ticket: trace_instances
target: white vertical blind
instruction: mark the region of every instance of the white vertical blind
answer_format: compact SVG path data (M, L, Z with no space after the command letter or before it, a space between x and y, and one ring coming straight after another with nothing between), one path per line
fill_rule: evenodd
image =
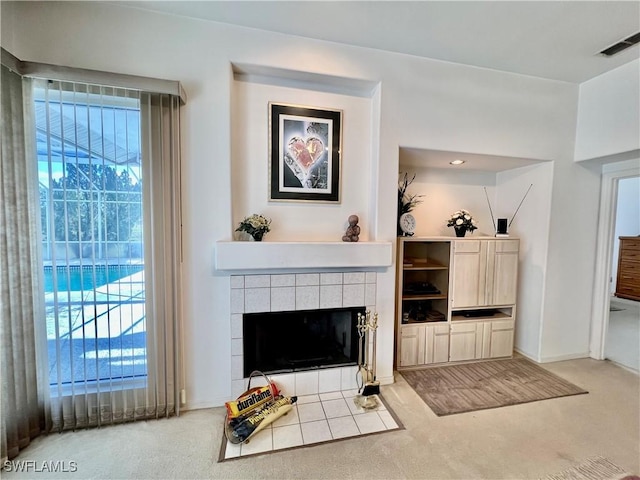
M44 270L47 282L45 296L53 429L60 430L176 414L179 409L179 373L180 259L180 198L179 98L170 95L143 93L133 90L70 82L41 81L37 83L35 109L43 231Z

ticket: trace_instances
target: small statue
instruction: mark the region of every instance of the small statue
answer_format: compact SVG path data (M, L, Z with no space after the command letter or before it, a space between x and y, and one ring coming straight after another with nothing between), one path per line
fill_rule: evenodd
M358 242L359 238L360 231L360 227L357 225L359 221L359 217L356 215L351 215L348 219L348 223L349 225L346 231L344 236L342 237L342 241L347 242Z

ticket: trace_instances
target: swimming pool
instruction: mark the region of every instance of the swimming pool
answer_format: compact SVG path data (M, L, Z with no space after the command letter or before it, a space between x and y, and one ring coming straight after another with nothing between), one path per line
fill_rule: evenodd
M142 271L145 265L120 265L98 266L68 266L57 266L55 269L56 276L55 283L57 291L89 291L127 276ZM45 265L44 270L45 292L54 292L54 267Z

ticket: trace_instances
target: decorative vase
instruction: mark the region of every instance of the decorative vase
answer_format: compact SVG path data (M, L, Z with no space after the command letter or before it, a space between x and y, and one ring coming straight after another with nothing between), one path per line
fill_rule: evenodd
M234 239L237 241L254 241L254 237L253 237L248 233L244 231L237 231L235 232L234 233Z
M454 226L456 237L465 237L466 231L467 231L466 227L460 226L461 227L455 226Z
M258 242L262 241L264 234L264 232L257 232L252 235L253 240Z

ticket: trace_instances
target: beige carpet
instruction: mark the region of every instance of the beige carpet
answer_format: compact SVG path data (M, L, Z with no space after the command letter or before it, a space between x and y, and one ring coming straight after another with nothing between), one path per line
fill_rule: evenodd
M402 376L430 408L439 416L500 407L572 395L583 394L588 392L557 376L525 358L513 358L472 363L440 366L402 372Z

